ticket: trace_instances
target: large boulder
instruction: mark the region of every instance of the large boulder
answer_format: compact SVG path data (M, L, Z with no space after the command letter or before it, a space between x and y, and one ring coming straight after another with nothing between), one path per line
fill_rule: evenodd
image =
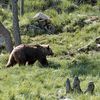
M0 48L2 48L4 41L3 37L0 33Z
M47 33L48 34L54 34L56 32L56 28L55 27L52 23L50 17L45 14L41 12L37 13L33 18L33 22L34 21L31 25L28 26L28 30L32 32L34 35L34 33L37 34Z
M40 12L36 14L33 18L37 20L49 20L50 22L50 17L45 14L41 12Z
M4 40L2 35L0 33L0 54L2 50L3 48L4 50Z

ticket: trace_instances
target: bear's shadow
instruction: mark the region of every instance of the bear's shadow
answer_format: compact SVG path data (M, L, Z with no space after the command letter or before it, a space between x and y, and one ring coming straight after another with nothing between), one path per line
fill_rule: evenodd
M59 63L51 61L48 61L48 65L46 66L42 66L39 62L38 65L39 67L44 68L52 68L57 69L61 67L61 65Z

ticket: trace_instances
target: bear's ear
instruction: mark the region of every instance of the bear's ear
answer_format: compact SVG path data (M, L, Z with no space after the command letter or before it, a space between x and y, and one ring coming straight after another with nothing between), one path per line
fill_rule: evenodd
M49 45L47 45L47 49L49 49Z

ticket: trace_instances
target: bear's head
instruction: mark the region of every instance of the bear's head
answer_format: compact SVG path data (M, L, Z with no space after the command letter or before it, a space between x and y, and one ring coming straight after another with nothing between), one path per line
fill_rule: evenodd
M52 50L49 46L50 45L40 45L43 47L43 51L46 56L49 55L47 56L52 55L54 54Z

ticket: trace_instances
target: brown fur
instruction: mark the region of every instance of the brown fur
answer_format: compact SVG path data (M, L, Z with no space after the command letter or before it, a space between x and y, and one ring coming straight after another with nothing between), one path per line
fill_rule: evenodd
M9 67L15 65L17 63L20 65L25 65L27 61L28 63L29 64L34 64L37 59L44 67L44 65L48 65L48 62L46 58L47 55L53 55L53 53L51 49L48 45L35 45L31 46L22 44L18 46L13 49L9 57L8 63L7 63L6 67Z

